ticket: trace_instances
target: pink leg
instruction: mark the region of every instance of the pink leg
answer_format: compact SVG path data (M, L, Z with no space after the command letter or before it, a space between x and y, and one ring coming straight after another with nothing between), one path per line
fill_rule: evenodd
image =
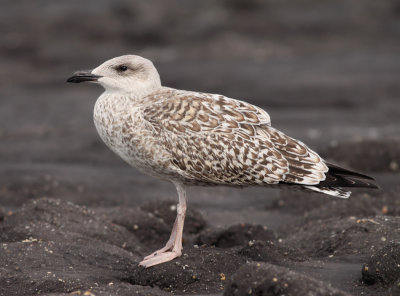
M171 249L172 249L175 239L177 230L177 222L178 218L176 218L174 224L170 237L168 241L164 247L160 249L145 257L144 256L144 260L148 259L157 255L158 254L162 253Z
M178 183L175 183L179 198L179 202L177 208L177 215L172 232L170 238L165 246L159 250L144 258L145 259L138 264L145 267L145 268L155 265L167 262L177 257L181 256L182 252L182 238L184 222L186 211L187 206L186 193L184 186Z

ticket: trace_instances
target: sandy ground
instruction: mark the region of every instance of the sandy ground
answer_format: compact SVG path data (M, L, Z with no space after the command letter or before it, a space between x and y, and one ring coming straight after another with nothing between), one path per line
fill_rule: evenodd
M44 1L22 2L1 1L0 94L0 295L132 295L203 294L222 295L361 295L400 295L400 201L399 196L400 136L400 9L397 1L297 1L191 1L71 1L60 3ZM127 165L106 148L97 135L92 122L92 108L101 88L89 85L67 85L64 80L75 70L94 67L106 59L125 53L139 54L152 59L159 70L164 85L185 89L220 93L259 105L269 112L275 127L304 142L331 161L375 176L382 189L373 191L355 190L350 200L340 200L311 193L263 188L235 189L224 187L189 189L189 213L185 228L184 255L175 261L145 270L137 265L143 256L164 244L168 238L175 214L176 193L172 185L143 175Z

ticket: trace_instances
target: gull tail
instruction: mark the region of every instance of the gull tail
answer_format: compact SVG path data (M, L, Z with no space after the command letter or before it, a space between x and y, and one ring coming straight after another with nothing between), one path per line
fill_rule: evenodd
M379 187L376 182L374 178L358 172L348 170L332 164L326 163L329 169L329 170L326 174L326 179L318 184L311 186L304 186L305 188L330 195L343 198L347 198L351 195L351 191L344 190L342 187L349 188L363 188L378 189Z
M303 186L304 188L322 193L333 196L343 198L349 198L351 194L351 191L347 191L340 187L325 187L307 186Z

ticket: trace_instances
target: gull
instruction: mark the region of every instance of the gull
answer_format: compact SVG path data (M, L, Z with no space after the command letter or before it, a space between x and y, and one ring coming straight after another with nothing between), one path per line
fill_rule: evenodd
M303 143L286 135L272 126L269 114L264 110L247 102L226 97L222 95L181 90L162 86L158 72L150 60L134 55L125 55L108 60L93 70L76 72L66 81L75 83L88 82L100 84L105 90L96 101L94 109L94 124L101 138L107 146L124 160L144 173L173 183L176 188L179 200L176 219L169 239L165 246L146 257L138 264L147 267L170 261L182 255L182 235L187 205L186 187L192 185L227 185L240 187L253 185L298 187L337 197L348 198L351 192L341 187L357 187L378 188L372 177L337 166L326 161Z

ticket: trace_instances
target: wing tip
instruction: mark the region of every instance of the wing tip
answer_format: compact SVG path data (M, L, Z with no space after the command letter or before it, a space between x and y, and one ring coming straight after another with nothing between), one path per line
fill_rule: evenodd
M320 182L319 187L343 187L360 188L377 189L381 189L374 178L370 176L357 172L346 169L330 163L326 163L329 169L330 170L326 173L326 180Z
M376 181L374 177L369 176L359 172L347 169L344 168L337 165L335 165L329 162L325 162L328 167L330 171L333 171L339 174L356 177L368 180L375 181Z

